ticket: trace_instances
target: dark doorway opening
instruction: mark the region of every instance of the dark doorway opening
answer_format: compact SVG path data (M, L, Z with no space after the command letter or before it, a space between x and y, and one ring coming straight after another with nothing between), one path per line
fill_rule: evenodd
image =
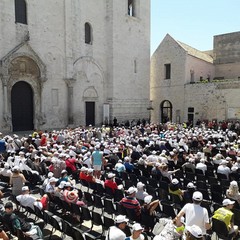
M95 124L95 102L86 102L86 126L92 125L93 127Z
M32 130L34 129L33 120L33 92L31 86L27 83L23 81L20 81L15 84L12 89L11 94L11 101L12 121L13 131L21 131Z

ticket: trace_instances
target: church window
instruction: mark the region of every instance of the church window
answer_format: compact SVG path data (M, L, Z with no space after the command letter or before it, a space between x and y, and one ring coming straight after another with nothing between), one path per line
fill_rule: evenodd
M136 14L135 7L135 0L128 0L128 15L134 17L135 17L135 12Z
M171 64L166 64L164 65L165 67L165 79L171 79Z
M15 22L18 23L27 24L27 8L26 1L24 0L15 0Z
M92 44L92 28L90 24L89 23L85 23L85 43L88 44Z

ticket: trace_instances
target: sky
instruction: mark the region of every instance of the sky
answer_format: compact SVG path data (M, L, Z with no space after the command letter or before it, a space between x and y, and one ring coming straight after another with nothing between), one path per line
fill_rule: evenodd
M233 32L240 31L240 0L151 0L151 55L152 55L168 32L171 36L175 39L202 51L213 49L213 36Z

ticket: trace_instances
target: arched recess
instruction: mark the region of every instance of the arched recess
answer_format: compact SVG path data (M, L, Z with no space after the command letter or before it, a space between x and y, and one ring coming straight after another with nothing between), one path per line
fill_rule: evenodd
M96 105L98 101L98 94L95 88L93 87L88 87L84 92L83 97L85 104L85 125L90 126L88 125L93 125L94 127L96 120Z
M21 131L32 130L34 129L33 116L33 92L32 88L27 82L23 81L19 81L13 85L11 92L11 101L12 123L12 127L13 131Z
M28 44L27 42L23 42L10 51L8 54L1 59L2 65L0 68L1 78L3 85L3 93L2 100L4 104L3 113L3 126L5 129L12 130L12 123L11 100L11 94L12 88L17 82L22 81L28 83L31 87L33 91L33 100L34 98L33 107L34 110L33 115L33 120L34 128L39 128L46 122L45 117L42 110L42 95L43 83L47 80L46 75L46 66Z
M161 115L160 118L162 123L165 123L169 121L172 121L172 103L170 101L166 100L164 100L160 105L160 111Z

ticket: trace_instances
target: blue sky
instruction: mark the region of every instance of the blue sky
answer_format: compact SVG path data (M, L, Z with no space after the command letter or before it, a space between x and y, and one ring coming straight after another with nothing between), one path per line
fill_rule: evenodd
M151 0L151 56L168 32L174 39L175 39L185 43L199 50L209 50L213 48L213 36L216 35L233 32L240 31L240 0L167 0Z

